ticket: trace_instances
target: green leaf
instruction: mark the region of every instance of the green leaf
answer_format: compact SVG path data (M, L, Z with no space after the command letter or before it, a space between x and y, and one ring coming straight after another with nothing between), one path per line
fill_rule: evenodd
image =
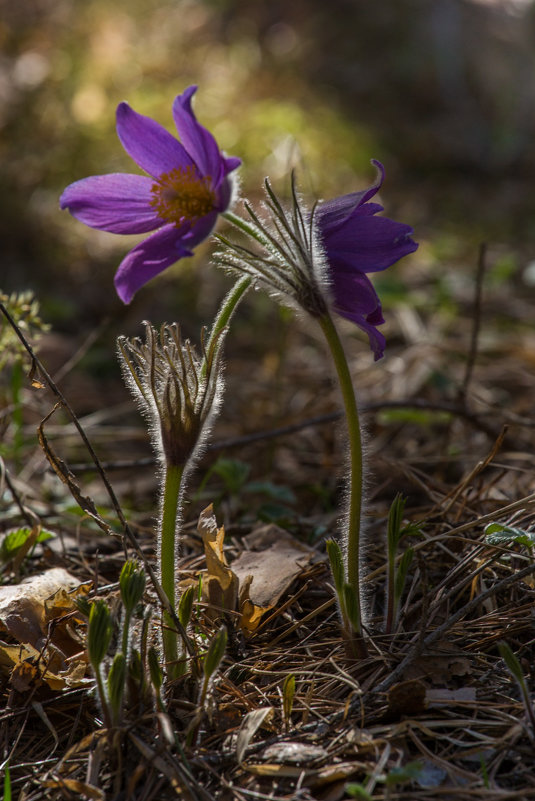
M109 672L107 682L110 704L112 711L114 723L117 724L120 718L121 710L126 678L126 660L123 653L119 652L115 656Z
M151 646L148 652L148 662L151 681L155 689L157 695L159 694L163 681L163 673L158 654L155 648Z
M388 549L390 557L394 555L399 542L406 500L402 495L398 493L391 505L389 512L387 530L387 537Z
M11 781L9 764L6 764L4 769L5 771L4 776L3 797L3 801L11 801L12 797L11 788Z
M178 607L178 617L181 624L186 629L190 621L192 613L194 600L195 600L195 586L190 586L181 595Z
M205 678L209 679L215 674L223 658L226 649L228 636L226 626L223 625L213 638L211 642L203 663L203 670Z
M505 546L511 544L519 544L527 547L531 547L535 546L535 531L526 531L522 529L513 527L499 523L491 523L486 526L484 530L486 544L497 546Z
M422 762L418 760L407 763L406 765L394 768L385 776L384 781L387 786L406 783L418 779L422 772L424 767Z
M359 801L371 801L372 797L362 784L352 783L348 783L345 787L345 792L353 798L359 799Z
M292 711L296 684L294 674L288 674L285 678L282 686L283 704L283 711L285 722L288 723L290 719Z
M414 549L409 547L403 554L398 564L395 581L394 596L397 604L401 598L405 586L407 574L414 555Z
M243 488L244 493L257 494L266 496L281 503L292 504L296 501L296 496L290 488L277 485L269 481L250 481Z
M270 503L265 503L257 510L257 515L260 520L266 523L274 523L283 528L288 526L295 518L295 514L294 510L280 504Z
M20 548L24 546L28 539L32 534L32 529L24 527L10 532L4 537L0 546L0 561L4 563L9 561L15 557ZM44 542L56 536L54 533L42 529L34 542L39 543Z
M145 572L135 560L129 560L124 565L121 571L119 582L121 597L128 616L132 614L137 605L141 600L145 591L146 579Z
M128 669L129 676L139 685L143 678L143 664L139 650L133 648L131 653L130 658Z
M88 599L84 596L79 596L73 600L78 610L84 615L89 618L91 610L92 605Z
M525 685L525 677L520 662L510 647L506 642L502 641L498 643L498 648L501 656L506 664L507 667L516 681L523 686Z
M344 583L343 588L344 610L351 625L355 633L361 634L359 607L359 601L352 586L348 583Z
M342 552L339 543L331 539L326 541L326 547L335 586L335 590L341 603L343 599L343 588L345 580L344 573L344 562Z
M108 606L102 599L92 604L89 616L87 639L87 645L90 662L94 669L97 670L107 653L113 632L113 626L110 612Z
M211 472L219 476L225 484L226 490L231 494L237 494L241 489L247 480L251 469L250 465L240 460L224 458L220 458L212 468Z

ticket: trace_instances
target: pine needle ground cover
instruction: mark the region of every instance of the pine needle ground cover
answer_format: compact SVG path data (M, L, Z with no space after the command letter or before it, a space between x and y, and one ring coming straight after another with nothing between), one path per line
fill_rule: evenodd
M2 642L2 743L14 798L411 798L529 798L533 794L532 687L533 506L530 335L522 319L523 303L511 298L506 331L498 337L486 322L501 306L501 289L474 278L471 290L456 299L463 324L451 331L452 319L399 306L391 330L391 361L380 371L356 348L372 482L366 517L365 588L370 644L366 659L351 658L342 639L324 541L337 533L341 467L339 405L320 345L281 321L286 343L267 360L241 360L228 377L228 411L196 472L184 529L180 569L181 587L195 587L191 620L196 651L201 655L223 620L228 630L228 645L201 709L197 683L189 672L167 685L163 707L131 695L122 724L110 732L104 725L87 660L87 620L75 605L75 595L105 601L118 634L122 613L118 580L126 555L151 562L155 556L153 503L157 484L146 435L122 400L76 417L99 455L100 467L120 501L137 545L128 540L93 460L62 407L63 402L36 366L21 392L23 450L14 451L14 426L8 406L4 415L3 529ZM413 551L396 625L388 636L384 631L388 506L397 492L406 498L397 559L410 547ZM58 570L60 591L29 589L15 602L9 595L12 585L26 586ZM158 609L158 600L148 584L133 625L137 636L149 608ZM40 439L64 482L58 481L33 440L35 429L46 418ZM25 554L5 542L20 530ZM517 661L506 661L498 646L505 641ZM267 389L278 374L276 393Z

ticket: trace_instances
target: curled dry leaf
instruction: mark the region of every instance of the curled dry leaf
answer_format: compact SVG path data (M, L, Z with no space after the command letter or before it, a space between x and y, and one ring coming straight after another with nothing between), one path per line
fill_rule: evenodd
M424 712L427 708L426 691L426 687L424 683L418 679L411 679L394 684L388 692L387 697L388 706L384 718L385 721L395 721L399 720L403 717L410 717L418 715Z
M212 505L201 512L198 523L198 530L202 537L205 552L207 567L207 575L203 581L203 595L212 616L221 616L221 610L236 611L238 607L239 579L228 565L223 549L225 531L223 526L218 528Z
M248 548L229 566L224 553L224 527L218 527L211 504L200 515L198 528L203 540L207 565L207 575L203 582L203 596L213 616L220 616L223 610L240 612L240 626L246 634L256 630L264 614L275 607L284 592L288 590L293 581L311 561L314 554L314 550L299 542L287 532L275 525L263 526L244 538L244 543Z
M80 584L79 580L62 568L54 568L13 586L0 586L0 630L20 644L16 645L0 642L0 672L11 673L13 687L23 692L35 683L45 682L54 690L85 683L86 659L82 642L76 635L72 621L62 620L76 610L74 596L87 592L89 586Z
M243 552L232 564L232 569L242 584L248 575L253 577L249 593L251 602L266 609L271 609L276 605L283 593L287 591L293 581L311 561L314 555L314 550L301 543L285 530L273 524L269 524L258 529L245 537L244 542L249 549Z

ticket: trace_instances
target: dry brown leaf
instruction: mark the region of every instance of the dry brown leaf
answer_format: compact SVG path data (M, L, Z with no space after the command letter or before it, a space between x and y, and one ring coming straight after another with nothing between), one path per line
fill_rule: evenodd
M202 537L207 565L207 575L203 581L202 588L204 599L213 612L217 615L221 610L236 611L238 604L239 580L233 571L229 567L223 549L225 532L223 527L218 528L212 504L201 512L198 523L198 530Z
M314 551L296 540L287 532L274 525L263 526L245 537L244 541L250 550L244 551L229 567L224 552L224 527L218 527L211 504L199 515L198 530L202 536L207 564L207 574L203 581L203 597L209 608L209 616L219 616L222 610L237 611L241 612L240 625L245 634L255 632L264 614L275 607L279 599L312 558Z
M271 523L245 537L244 541L251 550L245 551L230 565L242 584L249 575L253 577L249 592L250 601L255 605L266 610L274 607L284 592L287 591L293 581L310 562L314 554L313 550L295 539L290 533Z
M416 657L404 673L405 679L427 678L435 685L447 685L453 677L463 677L471 673L472 669L470 659L463 654L457 647L446 641L441 641L433 647L433 651Z
M66 665L60 653L54 651L51 658L47 661L49 654L45 651L44 658L39 659L41 653L30 645L9 645L0 641L0 673L7 676L11 675L11 681L13 688L24 693L28 688L23 686L23 676L28 674L25 664L31 666L32 671L38 671L40 682L45 682L53 691L57 691L92 684L94 680L86 676L88 663L86 651L80 652L78 659L70 659ZM53 663L55 670L50 669Z
M18 585L0 587L0 627L6 631L21 643L30 644L39 649L43 646L47 633L47 624L46 601L56 594L60 590L68 591L80 584L79 580L62 568L53 568L23 581Z
M239 607L241 614L240 625L245 634L252 633L257 629L265 612L269 611L270 607L265 607L259 606L253 603L250 598L250 589L254 576L248 575L240 585L239 602Z
M36 666L29 661L23 661L14 666L11 676L11 685L14 690L20 693L26 693L35 686L41 683L40 679L39 670Z
M81 781L59 777L56 779L47 780L43 782L44 786L52 788L64 788L76 794L81 798L85 797L97 801L105 801L105 793L98 788Z
M393 721L398 720L402 717L410 717L420 714L426 710L426 688L424 683L416 679L395 683L390 689L387 696L388 707L384 717L385 721Z
M55 568L15 586L0 587L0 627L20 642L19 646L0 642L0 672L11 677L11 686L18 692L25 693L33 686L44 682L54 691L81 686L92 680L86 678L87 656L81 638L76 634L70 614L76 609L74 598L78 595L87 592L88 585L78 585L74 591L67 591L79 584L79 580L61 568Z

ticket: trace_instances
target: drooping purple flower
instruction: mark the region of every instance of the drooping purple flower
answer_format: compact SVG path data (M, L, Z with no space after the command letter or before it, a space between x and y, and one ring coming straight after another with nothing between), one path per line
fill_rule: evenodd
M60 199L60 206L88 226L118 234L141 234L155 231L130 251L120 265L115 277L116 290L122 301L128 304L139 288L179 259L192 255L193 249L211 234L219 215L230 206L234 184L228 175L240 165L240 159L223 155L211 133L198 123L190 103L198 87L192 86L174 99L173 115L180 141L155 121L134 111L126 102L120 103L117 109L117 134L125 150L147 175L117 173L93 176L77 181L66 188Z
M388 218L375 215L384 209L380 204L367 202L379 191L384 179L384 168L380 162L373 161L378 171L377 181L366 190L345 195L319 204L315 212L315 218L328 262L328 275L334 299L334 308L337 313L353 322L367 333L376 360L383 356L385 345L385 337L377 330L377 326L385 322L382 313L381 303L373 286L366 274L383 270L417 249L418 245L411 237L413 230L410 226L396 222Z

